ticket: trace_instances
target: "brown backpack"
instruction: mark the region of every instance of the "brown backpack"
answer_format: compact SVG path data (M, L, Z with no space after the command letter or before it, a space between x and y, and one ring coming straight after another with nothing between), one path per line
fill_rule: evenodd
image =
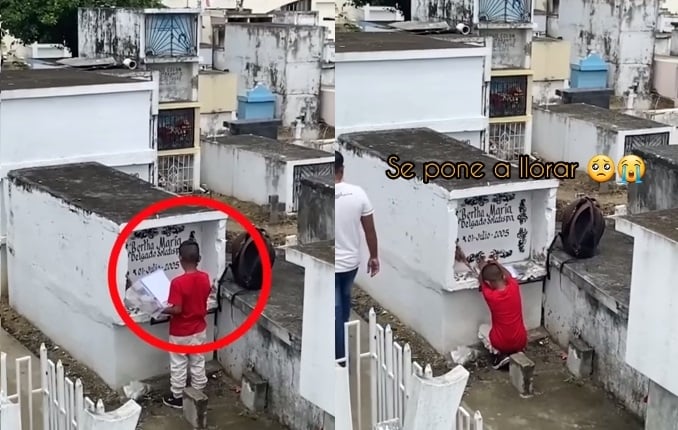
M258 290L262 288L263 274L262 261L255 243L253 239L248 232L243 232L233 240L231 267L235 283L248 290ZM264 229L258 228L267 248L269 255L269 260L267 263L272 267L275 261L276 253L270 237Z
M560 237L564 251L572 257L576 259L584 259L593 257L597 250L600 241L605 231L605 221L603 213L596 199L588 197L583 197L571 203L563 209L562 216L562 226L561 231L554 239L548 251L550 251L558 237Z

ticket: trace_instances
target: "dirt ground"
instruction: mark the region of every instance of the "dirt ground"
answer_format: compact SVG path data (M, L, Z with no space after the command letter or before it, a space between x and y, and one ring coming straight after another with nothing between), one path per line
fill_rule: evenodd
M626 189L610 182L602 185L595 182L584 172L578 171L575 179L560 181L557 196L557 207L559 211L568 204L583 195L597 199L605 215L610 215L614 213L615 205L627 205L627 196ZM560 222L560 216L556 217Z
M270 222L270 217L268 209L264 206L260 206L256 204L239 200L232 197L210 192L208 196L216 200L222 201L232 206L248 217L251 222L257 227L265 229L269 234L273 242L274 246L284 245L286 236L296 235L297 231L296 217L282 215L278 221L274 223ZM244 228L233 221L228 227L227 237L229 241L239 234L244 231Z

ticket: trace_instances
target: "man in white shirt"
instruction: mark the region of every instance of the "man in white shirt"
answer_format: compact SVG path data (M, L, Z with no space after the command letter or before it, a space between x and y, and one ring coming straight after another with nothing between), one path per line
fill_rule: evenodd
M344 325L349 320L351 305L351 289L361 263L361 247L363 232L368 246L370 256L367 265L368 272L373 278L379 271L377 237L374 223L372 206L365 192L361 187L343 182L344 166L343 156L335 150L335 354L337 360L345 358L346 354L344 340Z

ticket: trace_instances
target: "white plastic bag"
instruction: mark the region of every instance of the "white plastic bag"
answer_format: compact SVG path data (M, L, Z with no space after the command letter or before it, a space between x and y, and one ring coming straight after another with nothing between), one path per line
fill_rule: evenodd
M478 356L478 351L474 349L467 346L460 346L451 352L451 356L452 360L455 364L462 365L462 366L470 362L475 360Z

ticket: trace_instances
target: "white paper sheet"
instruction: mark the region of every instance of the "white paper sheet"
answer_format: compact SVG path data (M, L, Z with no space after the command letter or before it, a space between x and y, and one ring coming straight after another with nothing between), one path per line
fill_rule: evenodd
M164 305L168 302L170 287L170 282L163 269L159 269L154 272L140 279L140 281L157 300Z

